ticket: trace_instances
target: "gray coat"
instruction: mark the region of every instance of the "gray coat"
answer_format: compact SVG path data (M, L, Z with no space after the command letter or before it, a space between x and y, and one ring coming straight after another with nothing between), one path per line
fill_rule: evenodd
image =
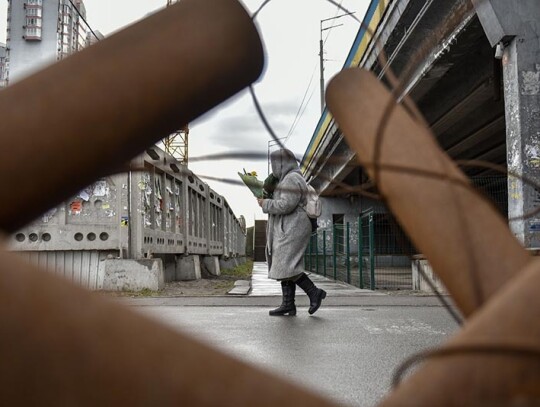
M266 255L269 268L269 278L279 280L296 276L304 272L303 261L305 251L308 245L311 233L311 223L305 211L301 206L305 205L307 194L307 185L299 170L295 157L289 150L279 150L271 154L272 171L279 181L272 199L265 199L262 206L263 212L268 214Z

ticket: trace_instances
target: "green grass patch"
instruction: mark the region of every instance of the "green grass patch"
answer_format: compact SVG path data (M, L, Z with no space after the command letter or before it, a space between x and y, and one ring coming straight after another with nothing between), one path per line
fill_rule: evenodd
M217 291L226 293L231 290L234 286L234 281L222 281L224 282L219 282L215 285L214 290Z
M134 297L154 297L159 295L159 292L153 291L147 288L146 288L140 291L122 290L120 295L124 295Z
M253 269L253 260L248 260L243 264L231 269L225 269L221 270L221 276L227 276L234 277L238 279L247 279L251 278Z

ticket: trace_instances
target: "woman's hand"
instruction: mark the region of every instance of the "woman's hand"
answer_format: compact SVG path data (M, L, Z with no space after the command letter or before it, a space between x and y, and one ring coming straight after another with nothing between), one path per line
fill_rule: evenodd
M263 203L264 200L261 198L257 198L258 205L261 207L262 207Z

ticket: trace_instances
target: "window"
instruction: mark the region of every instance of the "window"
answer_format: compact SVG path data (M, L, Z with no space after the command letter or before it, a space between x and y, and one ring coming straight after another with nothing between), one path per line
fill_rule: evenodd
M27 27L25 31L25 34L26 40L41 40L41 36L42 32L41 33L41 28L35 27Z
M29 16L42 17L42 9L38 7L28 7L26 11L26 15Z
M42 0L28 0L25 4L26 19L25 20L25 40L41 40L42 30Z
M29 27L37 27L41 28L42 24L42 22L40 18L37 18L34 17L30 18L26 18L26 26Z

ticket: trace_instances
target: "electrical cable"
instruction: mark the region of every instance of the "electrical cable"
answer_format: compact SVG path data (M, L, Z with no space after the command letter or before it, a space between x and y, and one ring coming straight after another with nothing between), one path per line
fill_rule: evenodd
M297 126L300 121L301 118L305 112L315 92L315 88L313 88L309 97L307 101L304 105L303 109L298 120L294 126L291 132L291 136L293 134L296 129ZM288 137L286 141L287 141L289 137Z
M306 97L312 85L316 69L316 65L313 70L312 74L303 96L302 100L295 117L284 142L286 144L293 132L302 115L301 112L305 111L305 107L303 111L302 110ZM308 101L312 98L309 98L308 100Z
M323 45L325 45L328 39L333 28L337 26L336 25L332 25L326 30L328 31L326 35L326 37L323 42ZM343 0L341 0L338 6L337 7L336 12L333 18L335 19L338 15L340 11L342 6Z
M295 118L287 135L284 144L289 140L297 125L306 109L303 105L306 97L312 84L312 83L317 66L317 63L313 70L310 80L303 97ZM325 37L323 44L324 45L328 39L332 30L336 26L333 25L327 29L326 39ZM342 6L343 0L341 0L337 7L336 12L334 18L338 16ZM307 106L313 95L313 91L305 105Z

